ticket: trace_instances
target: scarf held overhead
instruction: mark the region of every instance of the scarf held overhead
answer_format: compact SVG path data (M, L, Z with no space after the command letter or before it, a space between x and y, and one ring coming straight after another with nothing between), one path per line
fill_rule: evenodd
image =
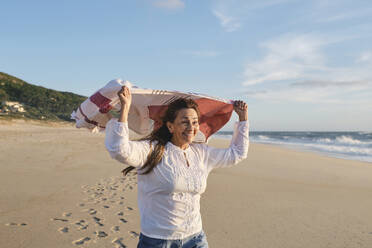
M162 123L161 119L165 112L169 103L178 98L191 98L198 104L200 112L200 129L195 138L195 142L206 142L209 137L223 127L230 119L233 109L233 101L229 100L225 100L196 93L184 93L175 91L144 89L134 86L128 81L124 81L120 79L116 79L111 81L83 102L76 111L71 114L71 118L75 120L77 128L87 128L94 132L105 129L105 125L112 117L109 111L111 110L120 111L121 105L117 92L125 85L130 89L132 96L132 102L128 118L128 124L130 129L141 135L148 135L155 129L159 128Z

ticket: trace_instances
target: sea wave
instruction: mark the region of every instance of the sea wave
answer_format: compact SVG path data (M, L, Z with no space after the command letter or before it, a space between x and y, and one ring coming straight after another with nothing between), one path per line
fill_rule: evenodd
M310 151L313 151L335 157L372 162L372 135L365 132L250 132L250 142L255 143L270 144L283 146ZM219 138L231 139L232 133L228 132L224 132L215 136Z
M342 144L344 144L359 145L364 143L366 143L359 140L351 138L353 137L342 135L341 137L337 137L336 140L336 142L338 142Z
M351 146L355 145L360 146L365 146L372 145L372 141L364 141L348 135L343 135L333 138L317 138L313 141L318 144L323 144L321 143L327 144L346 145L351 145Z
M372 162L372 141L362 141L355 137L351 137L350 135L334 135L331 137L307 137L308 134L301 136L290 137L290 138L278 135L274 137L270 137L270 135L259 135L250 137L252 143L258 143L278 145L307 150L318 152L324 154L335 157Z
M334 143L334 141L332 139L328 138L320 138L315 140L317 141L315 142L319 143L323 143L327 144Z
M258 135L258 139L263 140L270 140L270 138L264 135Z
M321 151L334 153L338 153L347 155L368 156L372 156L372 148L365 148L349 146L326 145L324 144L304 144L305 147L314 148Z

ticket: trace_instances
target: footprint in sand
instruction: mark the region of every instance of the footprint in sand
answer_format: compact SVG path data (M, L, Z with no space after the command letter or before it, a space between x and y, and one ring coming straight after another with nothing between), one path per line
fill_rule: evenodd
M108 234L103 231L97 231L93 233L97 235L97 237L102 238L104 238L108 236Z
M119 220L124 223L125 223L129 222L123 218L120 218Z
M84 212L88 212L90 215L94 215L98 213L98 211L92 208L88 209L84 209L80 211Z
M28 224L26 223L16 223L10 222L12 223L7 223L4 225L9 226L25 226Z
M67 233L69 230L69 228L67 227L62 228L58 229L59 232L63 233Z
M77 222L75 222L75 225L79 226L79 230L86 230L88 227L88 222L87 224L85 220L81 220Z
M89 212L90 215L95 215L97 212L98 211L94 209L90 209Z
M112 241L112 243L116 245L116 247L120 248L124 248L128 247L126 245L122 243L123 239L124 238L117 238Z
M86 242L90 241L92 239L89 237L84 237L86 238L82 238L78 240L72 242L73 244L78 245L82 245Z
M82 219L83 220L80 220L74 223L77 225L80 225L86 222L86 221Z
M67 219L57 218L52 218L51 220L57 221L68 222L68 220Z
M7 223L4 225L9 226L15 226L19 224L15 223L11 222L13 223Z
M100 226L104 226L105 225L100 222L101 220L101 219L97 217L93 217L93 219L96 223L96 224Z
M111 231L115 232L119 232L120 231L120 227L119 226L115 226L111 228Z
M123 216L124 214L124 212L120 211L122 212L117 213L118 216Z
M137 232L133 231L129 231L130 236L133 238L138 238L139 236L139 234Z

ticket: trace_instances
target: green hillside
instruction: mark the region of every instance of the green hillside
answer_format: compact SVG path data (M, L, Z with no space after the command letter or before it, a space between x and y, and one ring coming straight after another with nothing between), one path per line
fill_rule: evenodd
M78 107L87 97L68 92L62 92L45 88L43 87L30 84L22 80L5 73L0 72L0 118L24 118L44 120L63 121L74 121L70 119L71 112L77 109ZM18 111L9 106L9 102L18 102L22 105L24 110Z

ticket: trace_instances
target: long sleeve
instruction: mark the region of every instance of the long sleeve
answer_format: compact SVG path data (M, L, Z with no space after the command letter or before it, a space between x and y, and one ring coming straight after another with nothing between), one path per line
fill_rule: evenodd
M105 146L109 153L112 158L117 160L130 166L139 167L143 166L147 159L150 149L149 141L129 141L129 132L128 123L117 122L117 119L111 119L106 125L106 129Z
M224 149L211 147L206 145L205 156L205 162L208 167L208 172L215 168L222 167L227 167L236 164L246 158L248 154L249 140L249 125L248 121L242 121L238 122L234 129L234 133L229 147Z

